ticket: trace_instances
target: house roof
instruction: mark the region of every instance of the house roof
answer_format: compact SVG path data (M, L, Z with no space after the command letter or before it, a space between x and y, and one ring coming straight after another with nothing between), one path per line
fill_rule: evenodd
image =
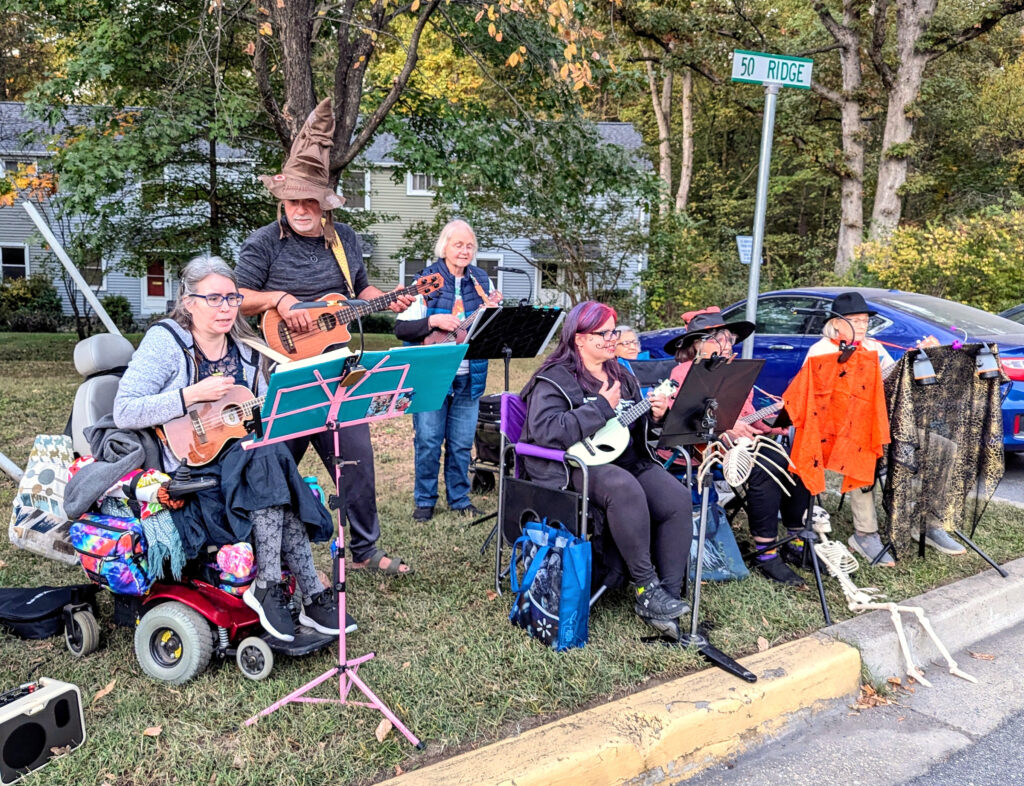
M50 155L44 143L48 138L65 130L69 124L89 123L102 113L104 107L94 106L68 106L63 109L61 119L52 124L29 117L24 102L0 102L0 155L38 158ZM218 158L222 160L250 160L252 156L250 152L218 142L217 151Z

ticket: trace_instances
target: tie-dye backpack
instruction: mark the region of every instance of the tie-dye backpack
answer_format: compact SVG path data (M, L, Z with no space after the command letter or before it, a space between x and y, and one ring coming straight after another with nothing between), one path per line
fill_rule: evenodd
M129 519L99 514L85 514L71 526L70 539L84 569L91 580L110 588L115 594L143 595L150 589L151 581L147 575L146 544L141 523L136 519Z

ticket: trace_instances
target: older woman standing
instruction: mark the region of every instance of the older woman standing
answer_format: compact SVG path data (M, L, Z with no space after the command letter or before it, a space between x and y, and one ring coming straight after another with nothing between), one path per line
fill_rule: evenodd
M194 474L217 477L220 485L191 497L183 509L171 512L188 556L193 558L205 544L219 545L252 539L260 573L242 598L259 616L262 626L275 637L287 641L294 640L295 625L286 607L281 580L282 557L294 575L305 600L298 622L325 633L338 633L338 609L331 592L319 581L310 549L310 538L328 540L333 530L330 516L305 484L288 449L278 444L245 451L237 441L213 463L192 470ZM267 388L259 354L239 341L253 336L239 309L243 300L231 268L219 257L196 257L184 267L178 299L170 319L160 321L147 330L122 379L114 405L114 421L119 428L140 430L160 425L184 414L193 404L220 400L234 385L243 385L259 396ZM165 468L172 471L179 463L169 452L165 457ZM356 629L351 619L346 628Z
M481 512L472 504L469 495L471 486L468 473L479 410L479 401L485 390L488 361L484 360L463 361L441 407L431 412L414 413L415 453L414 520L427 521L433 517L438 495L438 480L442 443L445 449L444 468L446 497L449 508L463 515L477 515ZM417 278L439 272L444 281L443 287L427 296L418 296L411 306L396 319L395 333L398 338L409 343L422 343L432 331L453 332L470 315L482 307L499 304L503 296L493 286L484 270L472 264L478 248L475 233L467 222L458 219L450 222L443 228L435 246L437 261L420 272Z

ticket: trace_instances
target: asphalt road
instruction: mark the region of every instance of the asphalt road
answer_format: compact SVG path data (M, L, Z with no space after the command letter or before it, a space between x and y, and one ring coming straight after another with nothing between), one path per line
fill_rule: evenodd
M787 734L682 782L689 786L821 786L825 784L876 786L913 783L917 786L990 786L1024 783L1024 634L1024 624L973 645L969 651L953 653L961 668L979 679L976 685L949 674L940 663L924 664L934 687L913 686L913 692L899 692L892 704L867 708L854 707L848 701L821 713L794 720Z
M1024 452L1017 452L1013 453L1006 453L1006 471L994 497L995 500L1011 502L1024 507Z

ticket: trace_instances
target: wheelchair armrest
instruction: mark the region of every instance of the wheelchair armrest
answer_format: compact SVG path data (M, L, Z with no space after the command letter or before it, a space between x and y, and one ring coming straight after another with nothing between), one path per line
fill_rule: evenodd
M566 457L565 452L557 449L543 447L527 443L515 443L514 449L517 456L527 456L554 461L563 462Z

